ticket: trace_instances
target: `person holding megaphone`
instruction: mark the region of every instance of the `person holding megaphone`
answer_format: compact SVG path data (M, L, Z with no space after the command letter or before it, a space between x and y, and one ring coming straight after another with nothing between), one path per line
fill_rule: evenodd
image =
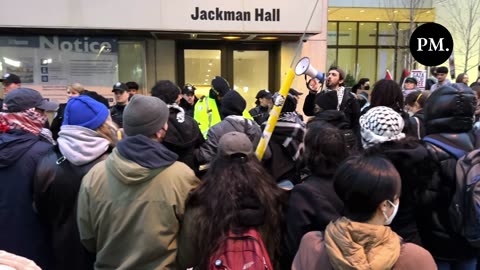
M304 74L312 78L307 82L307 86L310 91L305 100L303 108L304 114L308 116L314 116L317 114L322 112L322 108L317 105L317 95L321 92L336 91L338 100L337 106L337 110L343 112L347 120L350 124L350 128L359 136L359 127L360 107L354 94L349 90L344 87L345 73L341 68L333 66L329 68L328 72L326 75L325 84L326 88L322 90L325 75L318 72L307 62L300 60L296 68L297 75Z

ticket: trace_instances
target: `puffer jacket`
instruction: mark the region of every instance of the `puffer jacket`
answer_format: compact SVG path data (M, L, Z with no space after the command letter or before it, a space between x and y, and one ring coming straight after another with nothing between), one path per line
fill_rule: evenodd
M463 237L454 233L450 221L448 210L449 205L455 192L455 174L456 158L441 148L430 143L425 144L432 158L439 167L428 186L420 197L421 199L417 223L418 225L423 245L430 251L435 258L449 260L466 259L475 257L478 251L472 248ZM436 138L450 145L468 152L475 148L475 135L471 132L463 133L448 133L436 134Z
M470 246L464 238L454 233L450 221L448 209L455 191L455 175L456 157L439 147L427 142L426 146L438 168L422 197L418 225L424 246L430 251L435 258L449 260L457 260L474 258L479 252ZM473 118L476 104L474 91L459 84L441 87L430 95L424 107L426 134L445 144L468 152L478 148L479 141L473 131Z
M39 162L34 183L34 199L35 205L41 219L50 226L55 269L92 269L95 256L87 252L81 244L76 219L76 203L79 189L84 175L97 163L105 159L110 151L109 142L94 131L83 127L63 125L59 134L58 144Z
M242 116L230 115L223 120L219 123L213 126L208 130L207 139L205 143L201 147L195 151L195 156L197 163L201 165L209 163L217 154L217 149L218 143L221 137L226 133L235 131L245 133L249 138L252 142L252 143L255 148L261 138L262 132L260 126L252 120L247 119Z

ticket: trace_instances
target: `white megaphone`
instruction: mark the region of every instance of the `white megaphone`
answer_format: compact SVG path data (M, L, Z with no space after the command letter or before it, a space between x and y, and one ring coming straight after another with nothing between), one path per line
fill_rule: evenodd
M303 74L307 75L312 78L315 78L319 80L319 82L323 84L325 78L325 74L321 72L318 72L310 63L310 59L307 57L302 57L298 62L295 68L295 71L296 75L303 75Z

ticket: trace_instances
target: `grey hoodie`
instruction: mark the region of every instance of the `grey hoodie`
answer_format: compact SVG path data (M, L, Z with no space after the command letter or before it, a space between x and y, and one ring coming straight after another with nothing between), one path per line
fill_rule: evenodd
M65 157L67 160L76 166L80 166L89 163L104 154L110 146L110 142L106 139L100 136L98 132L81 126L63 125L59 133L59 137L57 140L60 151Z

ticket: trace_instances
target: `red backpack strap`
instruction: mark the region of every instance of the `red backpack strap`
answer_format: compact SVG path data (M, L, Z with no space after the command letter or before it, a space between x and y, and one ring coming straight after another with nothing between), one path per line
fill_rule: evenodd
M269 255L268 251L265 246L263 239L259 231L255 228L250 228L250 229L242 235L247 236L249 236L254 238L258 240L261 250L264 255L265 262L264 260L264 262L268 268L269 269L273 269L273 268Z

